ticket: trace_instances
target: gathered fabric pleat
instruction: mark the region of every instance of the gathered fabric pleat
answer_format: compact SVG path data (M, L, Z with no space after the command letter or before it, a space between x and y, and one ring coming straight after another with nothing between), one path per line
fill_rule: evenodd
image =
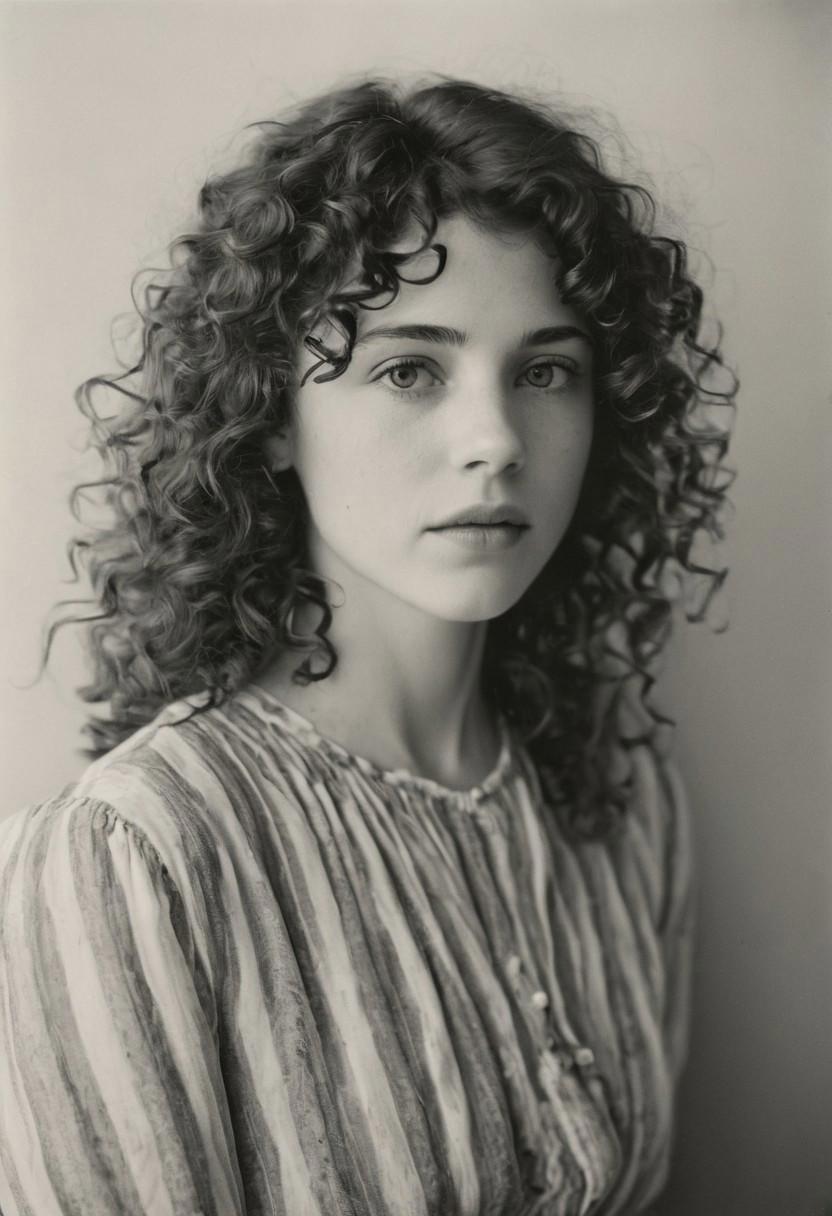
M498 764L478 787L458 791L353 755L253 684L221 705L193 714L201 698L178 702L89 769L60 796L0 822L0 1210L8 1216L125 1213L148 1216L627 1216L645 1209L663 1186L671 1148L673 1092L686 1052L692 914L690 843L683 789L672 763L644 747L635 748L632 804L620 830L606 841L577 843L565 836L543 798L532 762L503 721Z

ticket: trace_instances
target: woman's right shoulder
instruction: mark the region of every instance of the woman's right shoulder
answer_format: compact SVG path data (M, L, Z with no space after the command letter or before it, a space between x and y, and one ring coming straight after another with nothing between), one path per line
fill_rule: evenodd
M198 740L177 728L189 706L180 702L167 707L153 720L107 754L92 762L77 779L51 798L22 807L0 822L0 871L22 850L47 849L56 838L73 839L76 848L116 847L119 839L125 838L157 868L162 868L175 884L186 889L216 855L222 833L218 830L216 805L224 799L221 777L208 765Z

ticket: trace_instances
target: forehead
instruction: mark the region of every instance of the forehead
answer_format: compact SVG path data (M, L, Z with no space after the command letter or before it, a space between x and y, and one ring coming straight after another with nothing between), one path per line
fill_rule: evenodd
M380 310L357 309L357 339L379 324L427 322L482 330L484 334L507 329L522 331L539 326L580 320L575 312L563 304L556 285L557 258L544 250L540 242L527 233L487 230L463 215L454 215L439 222L432 244L445 246L446 262L440 276L427 283L407 282L430 277L437 269L437 253L430 248L399 264L401 280L397 296ZM393 251L403 253L417 248L424 235L416 228L397 241Z

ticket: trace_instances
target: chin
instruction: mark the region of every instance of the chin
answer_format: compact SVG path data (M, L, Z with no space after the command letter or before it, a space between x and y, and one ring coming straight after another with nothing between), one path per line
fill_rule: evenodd
M433 615L442 619L462 623L474 623L492 620L504 614L516 604L526 589L525 585L519 586L515 583L511 585L484 587L453 592L445 589L437 591L436 595L427 603L420 597L422 607Z

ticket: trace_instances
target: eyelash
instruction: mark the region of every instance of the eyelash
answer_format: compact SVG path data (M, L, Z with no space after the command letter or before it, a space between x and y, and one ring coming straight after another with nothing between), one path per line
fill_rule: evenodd
M536 368L555 367L569 373L569 383L580 375L580 369L575 362L564 357L552 357L541 360L527 367L522 374L526 374ZM373 382L381 384L388 375L397 370L425 370L434 375L427 362L417 358L404 358L387 367ZM388 383L384 386L395 395L404 398L419 398L436 387L436 382L424 388L400 388ZM527 385L531 388L544 393L558 393L563 391L566 385L560 385L556 387Z

